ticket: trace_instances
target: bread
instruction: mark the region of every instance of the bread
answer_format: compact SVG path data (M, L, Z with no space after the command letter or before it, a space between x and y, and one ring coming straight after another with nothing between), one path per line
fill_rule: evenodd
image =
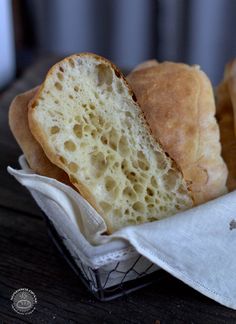
M148 67L139 66L138 70L132 72L127 78L134 92L154 135L161 143L164 149L179 165L186 180L191 182L190 188L192 192L195 203L200 204L217 197L227 192L226 186L227 172L226 166L221 156L221 146L219 140L219 131L215 116L215 105L213 93L211 85L205 74L197 67L192 67L184 64L167 62L161 63L151 61Z
M63 169L69 176L71 181L79 191L103 217L110 233L130 224L138 224L163 218L192 206L192 201L185 182L180 172L173 161L166 155L159 144L154 140L137 104L133 94L121 73L112 63L97 55L83 53L68 57L51 68L43 84L29 105L29 122L31 131L52 163Z
M227 71L228 67L226 67L225 75L223 80L216 90L217 115L220 130L220 134L222 146L222 155L227 165L229 173L228 175L227 184L229 191L236 190L236 137L234 131L235 124L234 123L234 116L233 109L228 82L228 75Z
M58 180L67 184L70 184L69 178L65 172L50 162L44 153L43 150L37 141L35 140L30 131L28 123L28 104L32 97L36 94L37 88L31 90L21 94L15 97L10 106L9 113L9 120L10 128L16 140L24 153L27 161L32 170L41 175L54 178Z

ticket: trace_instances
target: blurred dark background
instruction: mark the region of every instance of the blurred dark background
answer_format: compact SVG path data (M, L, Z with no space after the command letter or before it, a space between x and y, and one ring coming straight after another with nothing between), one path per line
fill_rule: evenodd
M169 60L200 65L210 78L214 85L218 83L222 76L225 63L236 56L236 40L234 35L236 27L236 1L231 0L85 0L0 0L13 4L10 8L14 33L13 44L17 75L38 58L47 55L65 56L72 53L84 51L94 52L110 59L125 71L132 69L137 64L152 57L160 61ZM7 37L1 30L0 26L0 39Z

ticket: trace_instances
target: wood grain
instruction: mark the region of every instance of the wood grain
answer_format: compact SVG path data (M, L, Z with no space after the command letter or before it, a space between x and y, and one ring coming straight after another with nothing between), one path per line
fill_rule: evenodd
M220 305L205 297L171 276L167 274L162 281L123 297L109 302L99 302L87 290L59 254L48 236L46 227L40 211L27 191L16 182L6 171L6 165L17 166L17 161L20 151L9 131L7 120L7 112L10 101L17 93L27 90L40 82L46 70L53 60L51 59L42 62L27 72L23 78L15 83L1 99L0 104L0 234L0 323L110 323L159 323L163 324L206 323L218 324L227 323L236 323L236 312ZM26 287L34 291L38 299L36 309L31 315L23 316L17 314L11 309L10 296L15 290L24 287Z

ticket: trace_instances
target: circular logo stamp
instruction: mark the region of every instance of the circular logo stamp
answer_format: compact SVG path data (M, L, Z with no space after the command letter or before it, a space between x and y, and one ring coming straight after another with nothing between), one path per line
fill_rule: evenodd
M37 300L36 296L33 291L30 290L26 288L20 288L13 293L11 297L12 305L13 310L19 314L25 315L30 314L35 310L35 305L37 304Z

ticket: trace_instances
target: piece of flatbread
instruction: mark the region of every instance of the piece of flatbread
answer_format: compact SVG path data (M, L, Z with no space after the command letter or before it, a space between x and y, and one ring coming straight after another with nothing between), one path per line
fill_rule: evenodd
M103 217L107 224L109 233L131 224L138 224L160 219L191 207L192 201L186 184L181 173L172 160L166 155L157 141L153 138L132 92L122 74L111 62L97 55L85 53L68 57L51 68L44 82L30 104L29 109L29 121L31 132L40 144L50 161L67 172L71 181L79 191Z
M57 180L65 183L71 185L68 177L66 173L55 165L51 163L49 159L46 156L43 150L39 144L35 139L31 133L29 128L28 121L28 103L36 93L38 88L35 88L31 90L16 96L12 102L10 106L9 113L9 122L11 130L17 142L21 148L25 156L28 163L32 170L41 175L53 178Z
M219 140L219 129L215 117L215 103L211 84L205 74L196 66L192 67L184 64L167 62L161 63L151 61L147 64L141 65L127 77L154 135L161 143L165 151L179 164L185 179L191 182L190 188L193 194L194 200L197 205L217 197L227 192L226 184L227 174L227 168L221 156L221 146Z

